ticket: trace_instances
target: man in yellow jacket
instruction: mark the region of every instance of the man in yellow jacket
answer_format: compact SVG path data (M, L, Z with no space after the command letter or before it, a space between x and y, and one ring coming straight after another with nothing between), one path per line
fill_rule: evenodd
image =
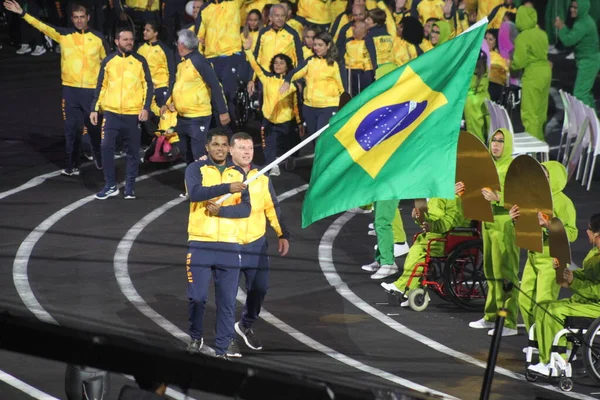
M215 351L218 358L241 357L235 338L234 326L235 320L235 306L241 261L239 240L242 227L241 220L249 216L251 211L250 197L246 185L242 183L246 177L244 170L227 159L229 147L227 132L222 128L215 128L208 133L206 146L208 154L207 160L194 162L187 167L185 175L185 183L190 202L188 233L188 252L186 260L186 271L188 282L187 292L189 303L188 313L190 341L186 351L193 354L200 352L203 345L203 319L208 293L208 286L212 276L215 285L216 315L216 328ZM215 202L222 196L233 192L231 197L218 206Z
M100 132L99 128L91 124L89 118L90 113L101 62L105 58L107 46L101 33L89 29L88 25L90 16L85 6L78 4L71 7L71 18L74 28L62 28L46 24L26 13L16 1L8 0L3 3L6 9L22 16L25 21L60 45L61 49L61 76L63 88L62 106L67 158L66 168L60 174L67 176L79 176L79 160L82 128L85 124L91 140L96 167L102 170L102 161L100 155Z
M240 235L242 267L241 271L245 276L247 297L241 320L235 324L235 330L242 338L248 347L255 350L262 350L262 345L252 327L260 312L262 304L268 288L268 274L269 266L268 245L266 235L266 225L267 219L279 238L278 251L284 257L289 249L289 234L283 221L278 201L271 182L267 175L263 175L248 185L252 209L249 218L242 220ZM248 179L258 173L259 167L252 163L254 147L252 137L244 132L239 132L232 135L230 150L233 163L244 170Z
M104 167L105 187L95 195L96 199L102 200L118 195L119 191L116 184L114 155L116 138L121 135L127 152L127 162L125 191L124 195L125 199L135 199L134 184L138 172L139 154L141 135L140 123L148 120L153 94L153 85L150 72L146 60L141 56L133 52L134 39L132 31L128 28L117 32L115 42L117 46L117 51L106 57L101 64L100 72L90 115L90 121L95 127L98 123L98 113L102 112L105 116L102 125L102 141L101 148Z

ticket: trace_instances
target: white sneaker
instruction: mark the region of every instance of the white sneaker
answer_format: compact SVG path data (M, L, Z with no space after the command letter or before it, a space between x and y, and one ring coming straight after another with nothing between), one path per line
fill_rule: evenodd
M365 265L361 266L361 269L366 271L369 272L373 272L377 271L380 267L379 263L377 261L373 261L375 262Z
M398 289L394 283L388 283L382 282L381 285L381 287L389 293L395 293L402 294L402 292Z
M547 365L540 362L537 364L528 366L528 370L529 370L543 376L550 376L550 371L549 364Z
M375 223L369 223L368 228L369 230L373 230L375 229L374 224Z
M559 52L557 48L553 45L550 45L549 47L548 54L550 54L554 55L559 54Z
M481 320L474 321L469 323L469 327L476 329L489 329L494 327L495 325L493 322L487 321L483 318L479 319Z
M34 50L31 54L33 56L38 56L42 55L46 53L46 50L44 46L39 45L37 46L36 46Z
M369 236L377 236L376 231L374 230L369 230L368 233Z
M539 349L537 348L533 348L532 350L532 354L539 354ZM522 350L524 354L526 353L529 348L530 347L524 347L523 350Z
M25 54L30 53L32 50L29 44L21 44L20 48L16 51L16 54L22 55Z
M359 207L356 207L346 211L357 214L364 214L371 213L372 211L372 209L368 209L366 210Z
M280 169L278 165L275 165L270 171L269 176L280 176L281 172L280 173Z
M398 268L395 263L391 265L382 265L377 271L377 272L372 275L371 274L371 279L382 279L398 272Z
M408 253L410 249L410 246L406 242L403 244L395 243L394 246L394 256L395 258L400 257ZM377 250L378 246L379 245L374 245L374 250Z
M518 335L518 333L517 329L513 329L505 327L504 326L501 335L503 337L514 336ZM490 329L488 332L488 336L493 336L495 332L495 329Z
M566 57L567 60L574 60L575 58L574 52L573 52L568 55Z
M400 307L406 308L410 306L409 303L408 299L400 303Z

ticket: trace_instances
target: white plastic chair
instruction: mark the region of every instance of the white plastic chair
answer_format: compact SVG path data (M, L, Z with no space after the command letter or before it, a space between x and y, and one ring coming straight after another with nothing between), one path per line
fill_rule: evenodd
M563 122L563 126L561 132L561 136L558 148L557 160L561 160L561 154L563 150L563 145L566 145L566 142L569 130L569 124L572 118L570 113L572 113L569 101L567 97L567 93L561 89L559 92L563 106L564 114ZM564 151L566 152L566 146Z
M575 112L575 109L579 100L574 97L568 93L564 92L567 101L569 105L570 113L569 118L570 118L565 146L565 150L563 154L563 158L562 163L566 166L568 162L570 156L571 148L573 145L579 134L580 129L579 128L583 120L577 119L581 117Z
M586 188L589 192L596 163L597 156L600 155L600 121L594 109L584 105L585 114L589 121L590 127L590 143L588 156L584 170L584 175L582 180L582 184L586 184ZM592 165L589 165L590 161Z
M589 135L589 122L586 116L579 127L579 132L569 155L567 162L565 166L567 170L568 180L570 180L575 173L575 172L580 170L582 157L583 154L586 149L585 144L587 140L588 144L590 139L585 137Z
M585 154L585 158L583 153L578 163L576 176L576 180L581 179L584 174L584 163L588 166L592 150L591 141L592 143L591 137L590 120L586 114L585 105L579 100L572 96L571 97L571 104L574 118L576 121L579 132L584 131L582 136L581 145ZM582 178L582 185L585 185L585 182Z
M513 155L530 154L540 154L542 161L549 161L549 145L545 142L538 139L525 132L515 133L512 123L505 108L500 105L495 105L495 107L501 115L502 122L513 135L514 140L513 143L514 147L513 151Z
M495 103L489 100L485 100L486 105L488 112L490 116L490 125L487 136L487 141L489 142L493 134L499 129L503 128L500 123L497 113L495 109Z

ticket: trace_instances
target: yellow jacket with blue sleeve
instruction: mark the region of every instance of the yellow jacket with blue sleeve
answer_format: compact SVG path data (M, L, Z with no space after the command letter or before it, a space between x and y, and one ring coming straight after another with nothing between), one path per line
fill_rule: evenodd
M242 47L239 38L239 28L241 25L240 10L242 6L242 0L210 0L201 10L196 20L195 30L200 41L204 43L204 55L208 58L223 56L229 56L237 53L241 53Z
M365 41L361 39L350 38L345 44L344 51L340 53L344 60L344 68L348 69L368 71L373 70L368 52L366 48Z
M156 12L160 10L160 4L159 0L155 0L151 1L147 0L125 0L125 4L123 6L122 0L115 0L113 4L115 8L120 15L124 10L124 6L128 8L140 11L151 11Z
M352 23L352 15L349 15L344 12L338 15L334 20L331 25L329 30L333 37L334 42L338 42L340 32L343 27L347 24Z
M107 45L101 33L93 30L79 31L73 28L66 28L56 27L42 22L27 13L22 13L24 20L35 28L55 41L61 46L61 74L62 84L69 87L95 89L102 60L106 57L107 51Z
M341 80L340 69L336 61L330 66L326 59L317 56L313 56L304 61L295 69L288 74L284 81L291 82L304 78L306 85L303 91L304 97L304 104L310 107L320 108L335 107L339 107L339 97L344 91L343 85Z
M264 28L260 31L254 51L254 56L259 64L264 67L269 66L272 58L277 54L284 54L291 58L294 66L303 60L302 43L298 34L295 30L288 25L284 25L281 29L277 30L270 26Z
M418 15L420 21L424 25L428 19L432 18L436 18L439 20L444 20L444 14L443 10L444 4L444 0L420 0L419 2L413 3L413 10L417 12L412 14Z
M136 53L124 53L117 51L108 56L103 60L98 78L92 109L98 111L129 115L137 115L144 109L150 113L153 96L153 86L149 69L145 59Z
M254 242L264 236L266 232L266 226L267 220L276 233L278 237L288 239L289 235L284 223L282 214L271 180L265 175L262 176L250 183L248 187L252 209L249 217L241 221L240 234L240 244L246 244ZM247 173L247 180L258 173L260 168L255 165L251 165L250 169Z
M509 5L505 3L497 6L492 9L488 17L489 24L488 25L488 29L500 29L505 15L508 12L516 15L517 9L516 5Z
M375 26L369 30L365 38L365 44L370 57L373 68L375 70L381 65L394 62L394 58L393 49L394 45L393 41L393 37L388 34L385 26Z
M224 94L220 83L213 68L206 58L197 51L193 51L182 58L177 68L176 78L171 97L167 100L166 104L173 104L177 111L179 116L188 118L203 117L212 115L211 99L219 114L224 114L228 112Z
M288 122L296 119L297 124L301 123L298 104L298 92L295 85L291 85L288 91L282 95L279 91L284 81L284 76L267 71L259 65L250 50L245 50L246 56L252 68L263 85L263 102L262 111L265 118L270 122L274 124L279 124Z
M185 177L186 189L190 199L190 207L188 229L188 241L238 243L241 232L241 219L249 217L252 209L248 189L241 193L236 193L222 203L218 216L211 216L206 207L209 200L216 202L222 196L230 193L230 184L236 182L243 182L246 178L244 171L228 160L222 172L210 158L204 161L198 161L191 164L186 168Z
M298 0L298 8L297 15L304 18L309 22L313 24L322 25L331 23L331 15L330 8L331 0Z
M173 50L169 49L163 42L159 41L153 43L147 42L141 45L136 52L146 59L152 78L153 84L155 89L166 87L172 88L175 79L176 67Z

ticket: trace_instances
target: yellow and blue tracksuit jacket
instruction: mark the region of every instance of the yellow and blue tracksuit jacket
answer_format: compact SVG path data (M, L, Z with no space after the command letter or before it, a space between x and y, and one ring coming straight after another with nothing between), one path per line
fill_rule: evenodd
M442 0L421 0L418 2L413 3L413 15L417 15L420 21L424 26L428 19L432 18L436 18L439 20L444 20L444 11L443 13L444 1Z
M165 104L173 104L177 111L179 116L190 118L203 117L212 115L211 99L213 101L219 114L224 114L228 112L225 98L222 87L213 68L206 58L197 51L193 51L184 57L178 65L175 82L171 96Z
M344 47L347 40L350 40L353 36L353 32L352 28L355 22L351 21L347 23L338 31L338 37L336 43L338 50L338 52L343 52Z
M395 12L397 11L392 12L392 14L394 21L396 25L399 25L402 20L406 17L408 16L412 16L412 13L410 9L410 6L406 5L400 12Z
M246 0L243 4L241 8L241 15L242 27L245 22L248 14L252 9L256 9L262 13L265 6L269 4L275 4L279 2L276 0L254 0L248 1Z
M178 135L174 130L177 124L177 111L172 112L167 108L164 114L159 117L159 123L156 131L154 132L155 136L159 137L164 134L171 145L172 144L180 141ZM156 116L160 116L160 109L156 103L154 98L151 105L151 112Z
M295 67L303 60L302 43L296 31L288 25L284 25L281 29L275 31L271 26L263 28L259 33L256 45L254 49L254 57L261 66L268 67L273 57L277 54L281 53L290 57Z
M365 44L370 57L373 70L377 70L378 66L387 63L394 63L393 45L394 47L393 37L388 34L385 26L375 26L369 30L365 38Z
M281 210L274 190L270 179L265 175L263 175L249 184L248 187L252 209L249 217L240 221L241 222L239 242L243 245L254 242L264 236L266 232L266 224L267 220L276 233L278 237L288 239L289 235L284 223ZM258 173L260 168L255 165L251 165L246 177L249 179Z
M500 29L505 15L508 12L516 15L517 9L516 5L508 5L505 3L497 6L492 9L488 17L489 24L488 25L488 29Z
M61 74L62 84L69 87L93 89L96 88L101 62L106 57L108 45L103 38L102 33L92 30L79 31L73 28L66 28L56 27L42 22L27 13L22 13L24 20L35 28L55 41L61 46Z
M331 15L330 8L331 0L298 0L298 8L297 15L305 19L312 24L323 25L331 23Z
M347 0L332 0L330 6L331 21L334 21L338 15L339 16L342 13L344 13L347 6Z
M253 50L256 46L257 41L259 33L259 30L254 30L256 31L249 31L248 34L252 39L252 48ZM240 33L240 39L243 47L243 43L247 40L246 39L244 36L243 32Z
M286 23L288 25L297 32L298 35L301 39L303 36L304 27L307 22L301 18L296 16L292 16Z
M505 86L506 84L508 72L508 66L506 61L497 50L492 50L490 53L490 58L491 66L489 76L489 81L500 85Z
M288 122L296 118L297 125L302 123L299 112L299 106L298 91L295 85L291 85L289 90L283 96L278 92L284 81L284 76L273 73L267 71L259 65L250 50L245 51L247 59L263 86L263 102L262 111L265 118L270 122L274 124L279 124Z
M152 78L153 84L155 89L165 87L172 88L175 79L176 67L173 50L169 49L163 42L158 41L153 43L149 42L145 43L138 48L137 53L144 57L146 59Z
M303 59L306 59L312 56L314 56L314 53L312 49L306 46L304 46L302 47Z
M489 16L491 12L495 7L500 5L504 3L504 0L477 0L477 20L480 20L484 18Z
M207 58L211 58L221 56L229 56L237 53L241 53L242 47L239 38L239 27L241 26L240 9L242 5L242 0L211 0L203 6L196 20L194 29L199 40L204 42L204 48L203 53Z
M338 42L340 30L345 26L353 21L352 16L345 13L341 13L335 18L331 25L329 30L332 35L334 42L336 43Z
M136 10L143 11L149 11L158 12L160 8L160 0L153 0L151 5L149 6L150 1L146 0L125 0L125 7ZM124 6L123 8L122 0L114 0L114 6L119 14L124 11Z
M216 202L220 197L229 193L230 182L242 182L246 179L246 175L240 167L236 166L228 159L222 173L209 157L207 160L194 162L186 168L185 177L186 190L190 200L190 208L188 228L188 241L239 243L240 231L241 224L239 219L249 217L252 209L248 189L241 193L236 193L222 203L218 216L212 216L206 209L207 202L211 200Z
M101 65L92 107L93 111L111 112L116 114L137 115L144 109L150 112L151 104L153 97L153 86L150 72L146 60L141 56L135 53L122 53L118 51L106 57Z
M291 82L304 78L306 85L303 91L304 97L304 104L310 107L320 108L335 107L339 107L339 96L344 92L344 88L341 79L339 64L335 61L332 65L328 65L327 60L316 55L305 60L295 69L288 74L284 81Z
M345 45L343 49L340 53L340 57L344 60L343 68L347 69L369 71L373 69L369 55L364 40L351 37L351 38L345 41Z

